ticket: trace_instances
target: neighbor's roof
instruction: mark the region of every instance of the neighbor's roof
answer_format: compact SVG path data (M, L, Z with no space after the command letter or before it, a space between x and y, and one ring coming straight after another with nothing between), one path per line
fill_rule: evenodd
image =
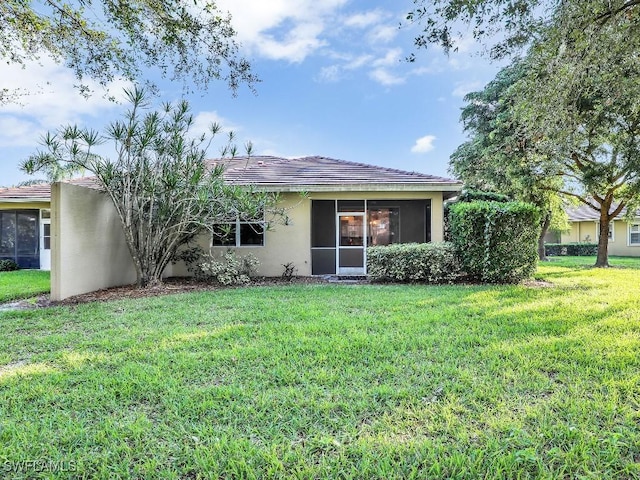
M578 206L570 206L565 208L569 222L588 221L598 221L600 217L599 211L597 211L585 204L581 204ZM624 217L627 211L624 207L617 218ZM618 202L611 205L611 212L617 208ZM640 217L640 211L635 214Z
M452 179L420 173L318 156L314 156L288 159L270 156L255 156L253 157L238 157L231 159L218 159L209 161L211 165L220 164L225 166L225 179L230 183L238 185L253 185L278 191L294 191L369 190L373 189L390 190L417 190L460 191L462 183Z
M46 202L50 201L51 193L51 185L47 183L41 183L27 186L4 188L0 188L0 201L39 201ZM93 177L83 177L77 179L65 180L66 183L70 183L76 185L88 187L95 187L96 185Z

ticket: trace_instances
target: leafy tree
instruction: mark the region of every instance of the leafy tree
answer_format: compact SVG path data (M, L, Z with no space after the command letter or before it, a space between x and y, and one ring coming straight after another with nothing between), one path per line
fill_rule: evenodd
M143 90L126 91L132 106L122 120L111 123L103 135L96 131L69 126L47 135L43 142L45 149L31 156L22 166L28 173L59 166L79 167L94 174L98 184L110 198L120 219L137 274L137 283L140 287L160 283L165 268L176 256L180 248L205 230L213 233L214 224L233 222L238 217L246 221L263 221L265 215L279 216L281 212L274 208L278 196L251 188L228 185L223 180L223 166L209 168L205 160L206 148L221 127L212 124L210 134L192 138L189 130L194 121L188 103L183 101L175 105L165 104L161 111L152 111ZM102 158L94 153L95 148L106 142L112 142L117 156L114 160ZM233 155L236 150L232 145L225 150Z
M8 63L20 64L48 55L72 70L79 81L82 93L89 94L85 79L92 78L104 85L118 76L133 80L139 78L143 67L155 69L173 80L190 80L199 87L207 87L212 80L224 78L235 93L241 81L251 86L257 79L251 72L248 61L239 56L230 16L221 12L213 0L194 0L187 2L180 0L3 0L0 4L0 58ZM16 100L16 92L0 88L0 104Z
M600 231L596 266L608 267L608 237L610 222L626 208L631 216L640 203L640 84L636 81L640 73L640 35L638 31L638 10L629 9L626 15L619 15L603 24L591 25L568 39L558 38L553 31L532 49L527 59L529 70L518 86L518 94L522 99L518 108L518 115L524 126L527 137L535 139L535 148L545 153L539 168L563 179L562 193L588 205L598 212Z
M525 77L526 69L523 62L515 62L514 64L501 70L493 80L481 91L469 93L465 98L467 105L462 109L461 120L470 139L458 147L450 158L450 168L453 174L464 181L469 188L490 191L500 192L512 198L535 205L542 212L538 245L538 255L541 260L545 259L544 237L551 226L557 227L564 226L565 216L557 193L563 182L556 176L551 176L541 169L539 159L541 153L536 151L534 142L523 134L522 126L518 124L514 108L518 99L513 91L513 86Z
M432 44L440 45L447 52L456 48L456 41L468 35L469 29L474 39L485 44L486 49L493 58L501 58L516 53L540 40L550 27L560 36L566 37L592 27L598 28L621 18L637 17L640 0L581 0L577 1L555 0L413 0L414 7L406 16L408 22L420 25L422 29L420 33L415 39L415 44L418 49L427 47ZM409 59L416 60L415 53Z

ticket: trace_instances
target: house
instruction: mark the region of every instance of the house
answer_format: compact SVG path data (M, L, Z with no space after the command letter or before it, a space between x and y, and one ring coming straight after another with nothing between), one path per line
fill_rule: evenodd
M282 207L286 209L289 220L286 225L275 225L273 229L263 231L261 225L237 221L230 227L235 234L224 241L214 241L213 251L224 251L230 247L241 254L251 252L260 260L259 274L266 276L281 276L285 264L293 264L301 276L331 274L354 275L366 274L366 248L371 245L382 245L393 243L443 241L443 202L456 195L463 186L460 182L442 177L322 157L307 157L291 159L266 156L209 161L225 165L224 181L237 185L253 185L266 191L279 193ZM27 206L33 211L31 220L39 225L40 238L47 232L51 235L50 244L44 239L31 243L51 247L52 298L56 300L106 287L134 283L135 273L119 222L110 201L102 191L87 187L86 180L56 183L51 186L50 205L42 198L40 203ZM167 276L187 274L184 264L169 266ZM203 248L209 249L212 239L204 234L199 241ZM11 191L0 191L0 209L3 205ZM19 211L18 202L14 200L13 211Z
M10 188L0 188L0 259L9 259L15 261L21 268L51 270L51 184L42 183L34 185ZM89 179L76 179L69 182L73 184L83 186L94 186L93 181Z
M640 256L640 212L637 212L634 220L630 222L625 220L626 210L624 210L610 223L608 253L612 255L625 256ZM598 243L599 233L599 212L583 204L579 206L567 208L566 211L571 228L566 232L560 232L560 243L570 243L579 242Z

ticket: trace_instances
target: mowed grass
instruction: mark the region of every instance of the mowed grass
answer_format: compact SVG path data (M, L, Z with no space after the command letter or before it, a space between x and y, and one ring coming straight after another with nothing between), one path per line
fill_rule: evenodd
M10 272L0 272L0 303L19 299L28 298L37 295L50 292L50 272L38 270L19 270Z
M623 260L624 268L593 270L581 259L561 259L541 265L536 286L475 286L321 285L248 288L0 314L0 467L7 478L134 478L138 479L257 478L632 478L640 476L640 260ZM41 472L22 462L38 460L56 467Z

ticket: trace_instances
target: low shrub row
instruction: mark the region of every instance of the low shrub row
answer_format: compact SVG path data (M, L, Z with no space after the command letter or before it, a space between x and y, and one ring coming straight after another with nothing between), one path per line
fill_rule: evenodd
M367 270L370 278L375 281L442 283L452 283L460 277L460 268L454 245L448 242L422 244L415 243L401 244L396 244L385 246L375 246L367 248Z
M597 255L598 244L594 243L579 242L581 243L569 243L565 244L551 243L545 244L545 252L547 256L593 256Z

